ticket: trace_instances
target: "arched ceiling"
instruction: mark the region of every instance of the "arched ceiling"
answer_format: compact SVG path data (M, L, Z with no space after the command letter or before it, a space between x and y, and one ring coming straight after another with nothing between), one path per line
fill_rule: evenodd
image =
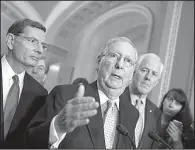
M91 56L91 54L96 55L102 43L106 41L110 38L118 36L125 36L131 39L134 43L138 45L138 51L144 52L147 51L148 44L150 39L151 29L153 25L153 20L156 14L161 7L161 1L154 1L149 2L139 1L16 1L4 2L0 1L8 6L8 4L10 9L12 14L5 12L6 16L11 16L17 20L17 16L19 18L29 17L28 18L42 22L47 28L47 42L53 45L54 50L56 55L63 56L63 51L65 52L67 64L75 65L79 63L83 59L82 55L88 50L88 52ZM6 10L1 7L1 11ZM14 6L14 9L10 8Z

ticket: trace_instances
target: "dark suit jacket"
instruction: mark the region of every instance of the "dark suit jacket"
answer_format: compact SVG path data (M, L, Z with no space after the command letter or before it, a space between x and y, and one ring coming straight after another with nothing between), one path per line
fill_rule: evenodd
M1 148L24 148L25 138L23 135L24 134L27 127L27 126L35 114L45 102L46 98L48 94L47 90L43 87L32 77L29 74L25 73L24 79L24 83L23 88L17 108L13 119L9 130L7 136L5 140L1 140L0 147ZM1 114L3 114L3 109L2 105L1 106ZM1 96L1 104L2 104L3 98ZM2 120L1 125L3 128L3 122ZM3 118L3 115L1 115L1 118Z
M160 109L147 98L146 100L145 115L145 121L144 128L140 143L139 144L138 149L148 149L152 148L153 140L152 140L148 137L148 133L151 132L158 132L157 128L158 130L160 127L161 113Z
M55 87L51 92L48 97L46 104L41 108L32 121L29 126L28 139L28 148L48 148L49 132L50 123L52 119L56 114L60 112L60 111L68 100L73 98L78 89L78 85L61 85ZM96 148L97 149L105 149L104 133L103 128L103 120L101 114L101 107L99 107L98 112L96 116L90 118L89 124L84 126L78 127L71 133L68 132L58 148L76 149L78 148L83 149L87 148L92 149ZM128 130L130 136L133 137L135 126L138 119L138 112L130 102L130 96L128 88L120 97L120 101L119 108L120 109L119 116L119 123L125 125ZM97 102L100 102L99 96L97 88L97 82L94 82L86 86L85 91L85 96L90 96L94 97ZM131 144L128 138L120 134L119 133L118 140L116 146L118 148L130 148Z

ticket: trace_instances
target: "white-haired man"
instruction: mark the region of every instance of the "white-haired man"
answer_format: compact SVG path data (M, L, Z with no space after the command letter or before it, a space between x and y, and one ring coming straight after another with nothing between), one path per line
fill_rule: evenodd
M143 148L148 149L152 147L152 145L153 141L148 137L148 133L151 132L155 132L157 129L159 124L161 112L160 109L147 98L148 95L157 84L158 83L162 73L163 69L163 63L162 63L160 58L155 54L151 53L147 53L140 56L138 59L134 73L131 85L130 86L131 99L132 105L133 105L138 109L139 113L139 117L135 130L135 143L137 148Z
M51 148L86 149L94 149L131 148L131 143L127 137L121 134L116 130L116 126L121 123L126 126L130 136L133 137L135 127L138 117L138 112L130 102L130 93L127 87L133 75L137 58L137 51L129 39L122 37L118 37L108 41L108 42L103 48L97 60L98 64L98 68L97 70L98 76L97 81L94 82L85 86L81 85L63 85L55 87L49 95L45 107L43 107L31 123L29 127L28 142L29 148Z

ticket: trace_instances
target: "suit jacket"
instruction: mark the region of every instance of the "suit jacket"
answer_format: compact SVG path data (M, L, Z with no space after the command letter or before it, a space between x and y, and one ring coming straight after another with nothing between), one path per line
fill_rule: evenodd
M34 118L30 124L28 128L28 138L27 142L28 148L48 148L49 146L48 142L49 138L49 133L50 123L53 117L60 112L63 107L67 101L73 98L78 89L78 85L61 85L55 87L51 92L48 97L46 104L39 111ZM98 107L98 114L90 118L90 123L84 126L78 127L73 131L71 133L67 133L65 137L61 143L60 142L59 148L76 149L78 148L83 149L87 148L92 149L96 148L97 149L105 149L105 144L103 126L103 121L101 113L101 107ZM127 88L120 97L119 108L120 109L119 114L119 123L123 124L127 129L131 137L133 137L135 126L138 119L138 112L130 102L130 96L129 91ZM97 88L97 82L94 82L86 86L85 91L85 96L90 96L94 97L96 101L100 103L99 95ZM120 134L118 134L118 140L116 144L116 148L131 148L131 143L127 137Z
M158 128L159 130L160 128L161 112L160 109L147 98L146 98L145 115L145 121L143 133L139 144L138 147L138 149L148 149L152 148L153 142L153 140L148 137L148 133L151 132L158 132Z
M18 105L9 130L6 139L2 140L3 136L2 135L0 146L0 148L25 148L24 144L25 142L25 137L23 136L28 125L35 114L45 102L46 98L48 94L47 90L41 85L32 77L29 74L25 73L24 79L24 83L22 91ZM2 105L3 99L1 95L1 126L3 130L3 109ZM1 91L2 93L2 88Z

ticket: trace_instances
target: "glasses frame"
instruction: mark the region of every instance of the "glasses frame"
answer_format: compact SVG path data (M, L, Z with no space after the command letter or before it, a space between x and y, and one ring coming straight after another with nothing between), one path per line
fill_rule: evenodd
M39 40L33 37L29 37L18 34L12 34L16 36L23 37L28 43L28 45L33 46L35 48L37 48L39 44L41 44L43 51L47 51L48 47L47 48L47 43L42 42ZM33 40L37 42L34 44L29 41Z
M127 57L121 56L120 54L112 52L109 52L101 56L106 56L107 58L108 59L116 63L117 62L122 58L124 59L124 64L125 67L134 67L136 64L136 62L133 62L133 60ZM116 60L114 60L110 57L108 56L111 54L116 55L117 56ZM128 59L131 61L129 63L126 61L125 60Z

